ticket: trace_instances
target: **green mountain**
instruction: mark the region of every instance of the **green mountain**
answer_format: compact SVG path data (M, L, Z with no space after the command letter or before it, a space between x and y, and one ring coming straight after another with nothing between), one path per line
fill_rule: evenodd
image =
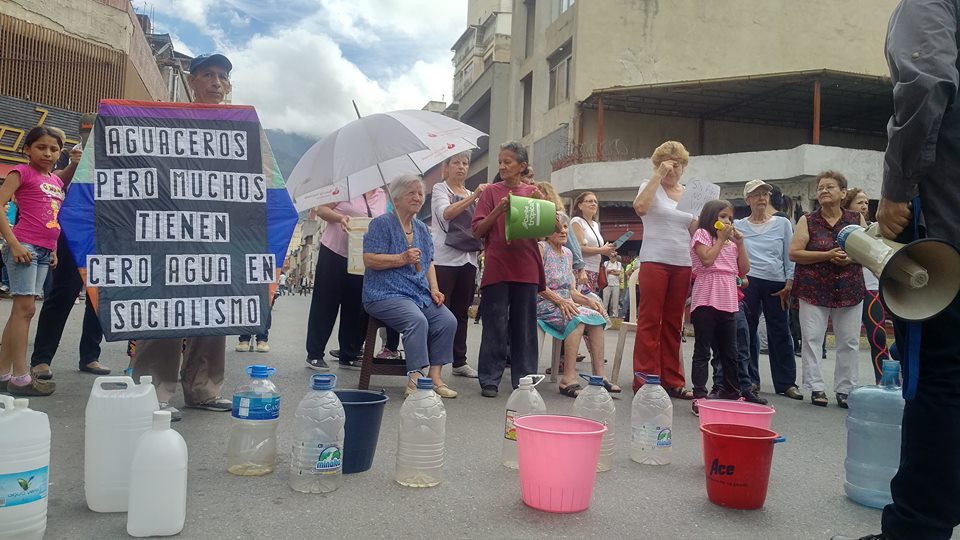
M267 129L265 131L269 142L282 174L284 178L288 177L304 153L315 143L319 140L293 133L288 133L281 130Z

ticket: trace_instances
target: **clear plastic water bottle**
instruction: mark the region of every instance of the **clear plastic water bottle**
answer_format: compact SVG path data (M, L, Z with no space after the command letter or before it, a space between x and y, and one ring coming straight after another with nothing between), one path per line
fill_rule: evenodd
M342 481L343 448L345 436L345 411L338 397L333 391L336 381L336 374L317 374L312 376L312 389L304 397L298 406L295 415L296 427L290 461L290 471L289 484L293 490L305 493L325 493L334 491L339 487Z
M901 439L901 426L904 404L899 383L900 363L893 360L884 360L882 367L882 378L879 385L860 387L851 392L848 399L849 411L847 421L848 434L844 489L849 498L863 505L875 508L881 508L891 503L890 482L899 468Z
M516 431L514 423L517 418L527 415L546 413L546 406L542 397L535 388L545 377L540 375L521 377L518 388L514 390L507 401L504 428L504 438L502 448L502 462L504 466L514 469L518 469L518 449ZM535 377L539 379L534 382Z
M401 485L412 487L432 487L441 483L444 458L445 430L446 413L441 398L433 391L433 379L422 377L418 379L416 391L406 398L400 410L400 427L395 479Z
M639 372L635 374L646 382L637 392L632 402L631 425L632 430L630 452L631 459L637 463L655 465L669 465L672 446L672 429L673 407L669 396L661 386L659 376L643 374Z
M238 387L234 394L232 414L233 419L227 451L228 471L233 474L244 476L260 476L274 471L277 455L277 438L276 433L279 421L280 403L281 398L278 389L268 378L276 372L274 368L262 365L255 365L246 367L251 379Z
M593 376L579 375L588 381L588 386L580 392L574 403L572 414L575 416L600 422L607 427L607 432L603 435L597 469L600 472L612 470L615 450L615 424L616 408L613 400L603 384L604 380L602 376Z

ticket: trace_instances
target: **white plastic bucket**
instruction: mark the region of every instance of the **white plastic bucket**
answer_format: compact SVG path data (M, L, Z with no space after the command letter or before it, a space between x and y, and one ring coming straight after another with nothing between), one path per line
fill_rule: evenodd
M130 376L108 376L95 379L85 411L84 480L84 489L88 507L95 512L127 512L131 463L136 445L140 437L152 428L152 413L160 408L151 377L140 377L141 383L136 385ZM110 388L104 388L104 384L110 384Z
M43 539L46 527L47 515L51 432L47 415L41 412L28 409L28 399L14 399L10 396L0 395L0 475L0 539Z

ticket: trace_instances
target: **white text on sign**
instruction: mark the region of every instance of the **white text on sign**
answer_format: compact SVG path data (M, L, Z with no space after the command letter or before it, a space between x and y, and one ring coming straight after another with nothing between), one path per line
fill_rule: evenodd
M165 284L171 286L202 285L231 285L231 256L224 254L192 254L190 255L166 255L165 268Z
M221 212L158 211L136 211L136 241L181 242L229 242L230 235L229 226L229 214Z
M275 271L276 267L275 254L246 254L246 284L265 284L274 283L276 279Z
M188 158L247 160L247 135L245 131L192 128L177 128L146 126L105 126L105 150L108 157L148 156L155 157Z
M181 199L232 202L266 202L266 180L262 174L258 174L193 170L170 169L170 190L172 199Z
M134 168L130 169L99 169L95 171L95 200L130 200L153 199L158 198L157 183L157 170L153 168Z
M86 286L91 287L151 287L151 257L147 255L88 255L87 260L87 275Z
M260 325L260 301L258 296L227 296L223 297L204 297L156 299L117 300L110 302L109 312L111 329L115 332L182 330Z

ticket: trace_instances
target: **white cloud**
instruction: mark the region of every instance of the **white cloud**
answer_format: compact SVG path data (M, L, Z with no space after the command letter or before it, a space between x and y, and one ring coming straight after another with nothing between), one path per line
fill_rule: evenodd
M256 106L264 126L317 137L322 136L356 117L350 100L356 100L362 114L405 108L421 108L428 100L450 99L453 72L450 47L466 26L466 0L219 0L169 0L163 11L167 16L190 22L230 57L233 64L233 102ZM350 58L344 57L344 47L349 47ZM262 33L247 38L254 30Z
M407 108L421 108L429 99L440 99L450 85L452 70L448 61L439 64L422 61L416 62L412 69L381 84L367 76L355 65L344 58L338 45L327 36L311 34L302 29L285 32L280 36L257 36L240 49L228 52L235 68L232 75L234 103L253 104L266 127L320 137L356 118L351 100L355 100L362 114Z

